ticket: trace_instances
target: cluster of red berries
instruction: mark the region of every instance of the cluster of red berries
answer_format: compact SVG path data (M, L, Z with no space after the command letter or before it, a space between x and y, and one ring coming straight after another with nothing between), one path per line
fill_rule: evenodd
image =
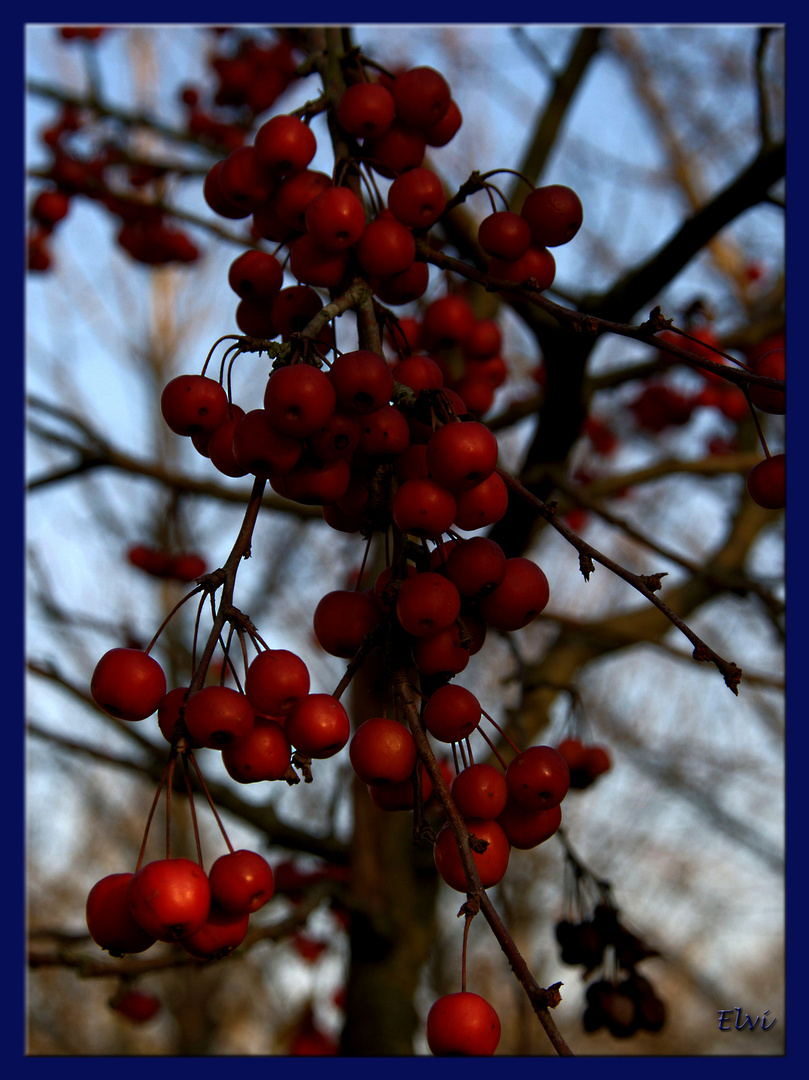
M182 858L159 859L141 866L133 873L112 874L101 879L91 889L86 902L86 922L92 938L100 947L116 957L143 952L158 941L177 944L193 957L208 960L229 956L243 941L247 932L250 915L265 905L274 894L272 869L259 853L247 850L231 851L215 861L207 875L198 863Z
M243 145L256 117L270 108L297 78L298 55L288 36L279 36L268 42L248 34L240 34L233 42L227 28L216 28L217 45L207 60L216 81L210 102L201 101L200 90L190 85L180 90L180 100L187 110L186 126L189 133L229 152Z
M338 104L335 115L358 164L392 180L386 206L376 205L369 221L356 189L308 168L317 147L310 125L292 114L273 117L258 128L253 146L236 146L206 174L205 197L212 208L226 218L253 217L254 234L288 247L289 270L298 283L284 288L284 269L275 254L253 248L234 260L227 277L239 300L235 353L269 351L276 357L260 407L244 412L225 390L225 362L218 378L183 374L169 381L161 396L161 413L171 430L184 437L225 476L253 476L287 499L321 507L324 520L335 530L371 536L397 529L398 553L369 589L334 590L319 601L312 620L316 639L326 652L358 664L376 644L394 645L420 672L423 728L437 743L452 747L456 767L450 794L469 832L472 857L486 889L503 880L512 848L533 849L556 833L572 775L562 754L551 746L530 746L506 764L480 725L485 712L475 695L452 681L483 646L488 628L507 634L531 624L549 602L549 584L539 565L525 557L507 558L501 546L483 537L462 537L503 519L509 490L498 468L498 443L481 419L506 374L497 323L478 318L462 294L448 294L429 303L417 328L425 353L398 346L396 362L365 348L338 352L325 318L315 340L302 334L324 308L317 288L338 291L359 274L385 304L399 304L420 297L427 287L428 264L416 261L415 237L435 223L446 205L441 183L422 163L425 147L444 145L460 127L460 114L440 73L422 66L379 81L351 83ZM263 647L246 667L243 690L217 684L167 689L164 672L147 650L112 649L99 660L90 687L96 703L113 717L136 721L156 713L160 730L184 763L200 747L219 750L228 774L237 782L298 781L296 769L349 748L350 763L379 809L401 812L429 800L432 787L407 724L384 715L361 718L354 731L338 696L310 692L308 669L295 653ZM213 907L192 903L188 920L172 907L147 913L142 876L178 875L208 882L201 865L169 857L126 876L125 901L88 904L88 926L97 912L127 911L143 934L199 949L198 936L207 934L209 955L226 955L246 925L219 910L226 906L213 888ZM571 189L555 187L533 191L519 216L528 244L503 246L504 220L484 222L481 244L492 256L491 272L513 281L531 278L544 289L554 278L531 261L537 254L553 263L547 247L569 241L581 223L581 206ZM492 1006L465 989L437 1001L428 1020L428 1041L434 1053L494 1053L501 1030ZM437 872L452 889L464 893L469 889L453 830L446 820L436 834L433 852ZM469 738L478 731L501 767L474 762ZM102 948L119 942L90 927ZM384 323L395 335L399 320Z
M600 776L610 770L612 764L608 751L600 745L586 745L579 738L570 737L561 741L556 749L566 760L570 771L570 787L579 790L587 788Z
M198 555L190 552L181 552L173 553L143 544L131 546L127 554L128 561L134 566L142 570L150 576L187 583L194 581L206 573L207 567L205 560Z
M52 260L48 242L56 224L66 216L73 198L79 195L93 200L119 219L121 226L116 238L119 246L137 261L149 265L195 262L199 256L199 249L184 230L172 223L166 213L155 201L143 198L142 189L163 175L161 170L145 165L128 163L114 146L107 146L89 155L72 149L71 136L85 127L84 115L73 106L65 105L57 122L42 133L42 141L52 154L52 159L45 171L53 187L39 192L32 203L30 214L32 224L28 237L28 268L42 272L50 268Z

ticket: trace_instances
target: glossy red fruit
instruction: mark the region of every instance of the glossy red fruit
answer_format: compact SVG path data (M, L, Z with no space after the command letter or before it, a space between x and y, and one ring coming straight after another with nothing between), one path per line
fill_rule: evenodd
M397 116L407 126L418 129L428 128L440 122L448 110L451 97L450 87L440 72L428 66L418 66L405 71L394 79L391 89L395 104Z
M407 577L400 585L396 599L396 612L399 623L406 632L415 637L427 637L436 634L452 625L460 612L461 600L459 592L453 583L441 574L430 572L422 572Z
M196 958L209 960L222 959L230 955L243 941L246 935L249 923L249 913L237 914L227 911L212 901L209 914L203 925L195 931L178 939L178 944L188 953Z
M561 806L557 805L548 809L530 810L522 807L509 796L504 808L498 816L497 821L504 831L512 847L522 850L529 850L541 844L555 834L561 824L562 817Z
M233 430L232 447L233 456L237 465L253 475L270 479L290 471L300 458L303 447L300 440L283 434L272 425L265 409L256 409L248 412L237 422Z
M86 902L86 923L91 936L98 946L115 957L142 952L149 948L158 939L145 930L134 920L127 903L127 890L133 873L120 873L106 876L96 883L91 889Z
M507 563L507 559L501 547L495 542L484 537L472 537L454 546L447 556L446 563L446 575L455 585L462 596L484 596L491 592L504 579Z
M349 757L355 773L364 783L373 786L402 784L409 779L416 765L416 747L410 731L401 723L392 719L375 717L360 723L349 744Z
M331 178L326 174L316 170L305 170L290 176L282 182L273 200L274 213L279 221L288 228L301 233L306 230L305 214L310 203L320 194L333 186Z
M254 148L250 146L241 146L231 151L222 162L222 166L218 175L219 187L226 200L236 206L240 206L250 213L269 200L273 193L273 181L260 166Z
M521 283L533 278L536 283L532 287L542 291L549 289L555 280L556 266L554 256L544 247L539 247L532 244L519 259L505 260L492 257L489 261L488 271L492 278Z
M769 509L785 508L786 497L785 454L781 453L768 457L751 469L747 476L746 485L751 498L761 507Z
M471 992L462 992L443 996L433 1004L428 1014L426 1035L431 1052L437 1056L493 1056L500 1041L501 1027L499 1018L493 1007L483 998Z
M269 481L276 492L286 498L307 505L333 505L346 494L351 478L351 470L348 461L340 457L335 457L329 461L322 461L305 452L299 461L290 471Z
M162 1007L161 1002L158 998L151 994L136 990L131 990L111 1002L111 1007L121 1015L136 1023L145 1023L156 1015Z
M249 735L254 725L254 710L246 696L234 689L222 686L208 686L191 695L185 704L185 723L190 735L200 746L221 750L230 744Z
M338 700L331 695L323 694L310 694L296 706L286 721L286 732L293 746L302 753L318 759L328 758L336 754L348 743L350 736L350 722L345 709Z
M454 779L451 786L451 795L463 817L489 820L497 818L505 807L508 795L508 790L504 773L493 766L484 763L475 763L464 768Z
M456 492L456 511L453 524L465 531L474 531L497 522L505 515L508 505L508 491L504 482L497 473L493 472L484 480L470 489Z
M396 457L406 449L410 443L410 429L406 418L402 412L392 404L386 404L362 417L360 438L357 450L363 457L391 459Z
M473 732L481 720L481 706L476 696L470 691L458 685L449 684L435 690L425 705L423 713L424 724L427 731L440 742L451 743L464 739Z
M353 658L362 644L363 638L373 631L382 619L379 609L373 598L364 593L347 590L335 590L324 595L316 606L313 621L314 632L320 646L331 655L346 659Z
M350 463L359 444L362 428L357 414L342 410L338 400L338 405L331 417L320 430L307 436L306 443L314 457L325 463L341 457Z
M431 147L441 147L450 142L462 125L462 115L456 101L451 98L448 109L441 120L421 130L427 145Z
M446 348L455 345L463 346L471 333L476 320L474 310L468 300L460 294L450 294L431 301L424 314L421 330L422 339L427 349L436 348Z
M305 233L290 242L289 270L294 278L304 284L330 289L338 286L345 276L348 265L348 251L331 252L319 247L311 233Z
M213 431L208 439L207 446L208 455L215 468L224 475L234 478L238 478L247 474L248 470L242 467L236 459L233 452L233 439L237 425L245 414L244 410L234 404L231 408L231 418Z
M154 658L138 649L114 648L103 655L95 667L91 680L90 689L96 704L111 716L128 721L140 721L153 714L166 693L166 679L162 667Z
M278 331L271 314L271 300L253 299L246 297L240 301L236 309L235 318L238 329L246 336L263 339L272 339L278 335Z
M284 339L294 332L301 332L322 308L323 304L319 296L309 285L298 285L282 289L272 302L271 313L273 322Z
M228 420L228 398L223 388L217 381L201 375L182 375L170 380L161 394L161 410L165 421L172 431L183 436L190 436L203 432L212 432L217 427Z
M270 716L287 716L309 692L310 676L305 662L295 653L284 649L271 649L260 652L249 665L245 681L245 693L255 711Z
M362 156L379 175L391 178L422 164L426 148L425 136L423 132L405 125L397 117L380 136L366 139L363 146Z
M491 476L497 464L499 447L495 435L483 424L478 421L447 423L434 431L427 444L426 461L431 479L454 493L470 490Z
M415 242L411 229L391 216L378 216L366 226L355 248L357 258L364 270L370 275L384 279L403 272L413 264L416 252Z
M271 253L256 250L249 250L236 258L231 264L228 274L229 285L238 296L244 298L270 300L281 290L283 282L283 271L280 263Z
M463 671L468 664L472 651L471 645L463 640L458 622L434 635L415 639L411 649L414 664L422 674L439 676L449 678Z
M188 687L177 687L167 693L160 703L157 710L158 725L163 736L170 744L173 740L176 725L180 717L180 713L184 708ZM190 748L197 749L201 745L189 735L186 735Z
M261 167L270 172L281 176L304 170L314 157L316 150L316 139L309 126L297 117L286 115L279 115L271 118L259 127L256 133L254 144L256 157Z
M417 167L402 174L393 181L388 193L388 207L398 221L409 227L419 229L428 229L433 225L443 212L446 202L443 186L440 179L432 170L422 167Z
M531 229L533 243L539 247L552 247L564 244L572 240L581 226L583 219L583 208L578 195L569 187L557 184L537 188L526 197L521 208L521 215L528 223Z
M208 878L198 864L184 858L172 858L154 861L144 866L132 876L127 892L127 901L130 912L135 920L145 931L161 941L170 942L193 933L203 926L208 917L211 900Z
M251 209L226 197L221 187L220 178L225 160L219 160L208 170L203 183L203 196L208 206L217 214L231 220L237 220L249 216Z
M511 761L506 771L506 779L510 795L517 805L528 810L548 810L562 802L570 787L570 772L565 758L551 746L533 746L528 748Z
M428 356L416 354L398 362L392 367L392 374L395 381L409 387L417 394L424 390L440 389L443 385L443 373L438 364Z
M478 239L481 246L488 255L507 260L517 259L524 255L531 243L531 228L527 221L519 214L509 211L496 211L484 218L478 229Z
M392 510L394 521L401 530L422 538L435 539L450 528L456 516L456 500L446 488L428 479L413 479L402 484L393 499Z
M292 753L291 745L282 725L283 717L278 720L255 715L253 729L245 736L231 742L222 749L222 760L227 773L238 783L246 784L264 781L277 781L284 778L288 770Z
M345 252L360 239L366 224L365 209L359 198L348 187L333 187L325 190L310 202L305 213L305 223L312 240L322 249L329 252Z
M297 363L275 369L267 382L264 397L264 406L270 424L279 432L286 436L301 439L323 427L334 411L336 404L336 395L330 379L324 371L307 363Z
M338 102L337 111L338 122L345 131L359 138L372 138L380 136L390 127L395 115L395 104L393 96L387 88L378 83L357 83L346 88Z
M478 839L486 841L488 845L483 853L471 852L484 888L489 888L499 883L505 875L509 863L510 847L506 834L494 820L464 819L469 832ZM447 821L437 835L434 847L434 861L440 877L455 890L466 894L468 887L455 838Z
M343 353L334 360L329 371L329 377L334 388L339 406L358 415L366 415L389 403L395 386L393 374L384 358L370 350L360 349Z
M212 865L209 876L212 898L221 908L234 914L251 914L261 908L272 898L274 891L274 878L272 869L260 854L251 850L241 849L221 856Z
M406 269L400 273L379 280L374 289L375 293L385 304L394 306L413 302L423 296L427 290L429 283L429 265L424 262L415 261Z
M549 586L544 571L530 560L519 556L507 560L505 574L500 584L481 600L479 609L481 615L488 625L503 631L514 631L526 626L544 610L549 600Z

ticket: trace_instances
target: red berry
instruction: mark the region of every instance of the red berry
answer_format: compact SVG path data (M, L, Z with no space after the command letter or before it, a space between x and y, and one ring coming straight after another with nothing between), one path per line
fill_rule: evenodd
M427 145L431 147L440 147L446 145L455 135L462 125L462 116L456 101L451 97L447 111L439 121L421 130Z
M786 408L786 396L784 391L749 384L750 397L754 405L759 409L767 413L784 415ZM753 365L753 369L756 374L785 381L785 349L776 349L760 357Z
M484 537L472 537L454 546L447 556L446 565L446 574L463 596L482 596L487 594L502 582L506 570L507 560L502 548L495 542Z
M185 704L185 721L189 734L200 746L221 750L229 744L249 735L254 725L254 710L245 695L232 688L221 686L208 686L191 695Z
M456 493L456 510L454 522L457 528L466 531L473 531L495 523L503 518L508 507L508 490L503 480L496 472L492 472L487 478L471 488Z
M758 505L768 509L779 509L785 507L786 495L785 454L781 453L767 458L752 468L747 476L746 484L750 496Z
M91 693L97 705L110 715L122 720L135 721L143 720L154 713L166 693L166 679L162 668L155 659L139 649L115 648L105 653L96 665L91 680Z
M481 717L481 709L479 701L473 693L459 685L449 684L435 690L424 707L423 717L425 728L436 739L441 742L452 743L466 738L479 724Z
M320 429L330 418L336 406L336 395L332 384L326 373L310 364L297 363L275 369L267 382L264 397L264 405L270 424L279 432L289 437L302 438Z
M209 916L211 898L208 879L201 867L196 863L184 858L172 858L154 861L144 866L132 876L127 892L127 902L133 918L145 931L161 941L170 942L193 933L203 925Z
M374 630L380 621L380 613L375 601L364 593L345 590L337 590L328 593L320 599L315 610L313 622L315 635L322 648L331 655L347 659L354 657L361 645L363 638Z
M334 388L339 405L351 412L364 416L389 403L394 389L394 377L384 358L369 350L361 349L343 353L335 359L329 372L329 377Z
M409 69L394 79L391 89L395 103L397 115L402 122L412 128L422 129L430 127L440 122L448 110L451 98L450 87L442 75L431 67L421 66Z
M561 807L557 805L548 809L530 810L518 805L510 795L505 806L497 818L497 822L503 829L512 847L522 850L528 850L538 846L555 834L561 824L562 816Z
M147 932L134 920L127 903L127 890L133 873L119 873L106 876L96 883L91 889L86 902L86 923L91 936L98 946L116 957L146 951L156 940L156 936Z
M245 693L255 711L270 716L287 716L309 692L310 678L307 666L297 654L282 648L260 652L249 665L245 681Z
M275 257L267 252L256 250L249 250L236 258L230 266L228 277L229 286L242 298L261 299L269 300L276 296L283 284L283 271L281 265Z
M451 795L463 817L491 820L497 818L505 807L508 794L508 788L503 773L493 766L483 763L468 765L454 779L451 786Z
M533 245L520 257L512 260L505 260L498 258L490 258L488 271L493 278L521 283L533 278L536 283L533 287L542 292L550 288L555 278L556 266L554 257L546 248Z
M363 269L370 275L384 279L407 270L414 262L416 251L414 238L411 230L393 217L378 216L366 226L356 246L356 255Z
M314 242L325 251L334 252L344 252L359 240L365 228L366 222L364 206L358 197L348 187L332 187L326 189L309 203L305 213L305 224Z
M450 528L456 516L456 501L451 493L444 487L428 479L414 479L405 482L396 493L393 500L392 509L394 521L402 531L427 539L436 539Z
M393 96L387 88L378 83L357 83L346 88L338 103L337 110L337 120L345 131L359 138L365 137L374 138L383 134L390 127L395 115L395 105Z
M152 1018L161 1008L161 1001L154 995L135 990L131 990L110 1004L112 1008L126 1018L137 1023L143 1023Z
M488 842L485 851L481 853L473 851L472 856L484 888L489 888L499 883L505 875L509 863L510 846L504 830L494 820L478 819L464 819L470 833L479 839ZM456 891L467 893L468 887L455 837L448 822L443 825L436 838L433 854L437 870L444 881Z
M230 742L222 749L222 760L227 773L238 783L245 784L267 781L277 781L284 778L288 770L292 752L290 742L280 721L255 715L253 729L246 735Z
M524 217L511 211L496 211L484 218L478 229L478 239L481 246L488 255L507 260L518 259L525 254L531 243L531 229Z
M583 219L583 211L581 202L577 194L570 188L563 185L549 185L535 189L525 198L520 214L528 223L531 229L533 243L540 248L559 246L572 240L581 226Z
M549 586L544 572L533 561L520 557L507 559L505 574L501 583L480 602L480 614L488 625L503 631L514 631L526 626L546 607L549 599Z
M558 805L566 796L570 782L570 773L566 760L557 750L549 746L532 746L513 759L506 771L506 779L509 791L515 803L524 809L533 810L546 810Z
M396 602L396 612L399 623L406 632L416 637L427 637L436 634L452 625L460 612L461 599L457 589L450 580L438 573L424 572L410 576L403 581L398 590Z
M274 890L274 879L272 869L260 854L246 849L241 849L222 856L215 861L211 868L209 875L212 898L220 907L235 914L250 914L260 909L272 898Z
M412 228L429 229L442 214L446 202L443 186L439 178L432 170L422 167L417 167L402 174L393 181L388 193L388 206L397 220Z
M189 954L200 959L213 960L229 956L242 942L246 935L249 923L249 913L231 913L212 901L207 919L197 930L183 935L178 940L178 944Z
M485 999L471 992L462 992L443 996L432 1005L427 1017L427 1039L431 1052L437 1056L493 1056L500 1040L501 1026L497 1012Z
M325 694L309 694L306 698L302 699L289 716L286 723L286 732L293 746L302 753L318 759L330 757L339 752L348 742L350 735L350 721L344 708L335 697Z
M233 427L232 451L235 462L241 468L255 475L270 479L290 471L300 458L303 447L301 440L282 434L271 424L266 409L255 409L245 414Z
M302 171L310 163L316 152L316 139L310 128L299 118L287 115L280 115L271 118L259 127L256 133L254 144L257 161L265 170L281 175Z
M496 467L499 449L496 437L485 425L477 421L446 423L434 432L427 443L426 459L430 478L454 493L470 490L490 477Z
M349 755L352 767L359 778L368 785L393 785L404 783L412 774L416 764L416 747L410 731L401 723L392 719L375 717L361 723L352 737L349 747Z
M161 394L161 410L165 421L176 434L188 436L203 432L211 432L229 419L227 394L219 382L201 375L182 375L170 380Z

